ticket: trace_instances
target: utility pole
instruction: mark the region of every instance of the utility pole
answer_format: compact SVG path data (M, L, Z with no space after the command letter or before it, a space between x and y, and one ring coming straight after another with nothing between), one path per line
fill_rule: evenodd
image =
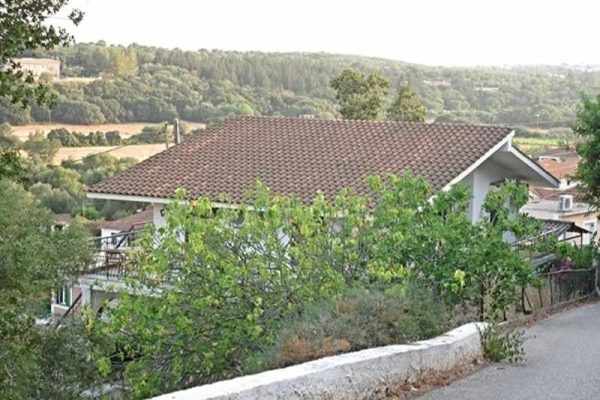
M176 117L174 120L174 125L175 143L176 145L181 143L182 141L182 139L180 131L179 121Z
M162 129L164 134L165 139L166 149L170 148L169 147L169 138L168 127L168 123L164 121Z

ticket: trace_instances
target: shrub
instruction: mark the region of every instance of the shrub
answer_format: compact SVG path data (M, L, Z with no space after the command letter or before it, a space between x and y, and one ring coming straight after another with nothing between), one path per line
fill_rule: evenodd
M42 132L36 132L34 135L30 134L28 140L23 144L23 148L32 158L37 159L44 163L51 163L53 159L60 147L60 142L55 140L48 140Z
M525 361L525 351L523 347L524 339L524 331L520 330L516 330L511 332L502 333L497 324L492 322L480 331L481 340L484 357L489 361L496 362L507 361L511 363L520 363Z
M575 269L589 269L593 267L594 259L597 259L599 255L597 246L595 244L587 245L580 247L574 246L568 243L559 243L556 249L557 256L562 259L570 258L573 263Z
M451 311L441 302L437 300L430 289L424 287L396 285L387 290L373 289L353 289L335 299L309 305L300 314L282 323L283 329L274 346L261 354L249 359L245 367L250 370L281 367L340 353L374 347L411 342L437 336L451 327L453 320Z

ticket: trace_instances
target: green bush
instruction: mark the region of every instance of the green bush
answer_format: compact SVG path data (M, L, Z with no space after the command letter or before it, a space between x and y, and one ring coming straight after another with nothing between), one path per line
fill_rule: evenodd
M308 306L298 315L282 322L283 329L273 347L249 359L245 367L251 371L281 367L339 353L387 345L407 343L437 336L450 328L454 320L449 308L436 298L429 288L413 286L396 285L387 290L373 289L353 289L335 299L320 302Z
M503 333L496 323L492 323L480 330L481 341L484 356L488 361L496 362L507 361L511 363L520 363L525 361L525 351L523 347L524 339L524 331L520 330L511 331Z
M596 258L598 260L599 254L597 245L593 244L580 247L574 246L568 243L560 243L557 247L557 256L562 259L570 258L574 265L574 269L589 269L593 267L593 263Z

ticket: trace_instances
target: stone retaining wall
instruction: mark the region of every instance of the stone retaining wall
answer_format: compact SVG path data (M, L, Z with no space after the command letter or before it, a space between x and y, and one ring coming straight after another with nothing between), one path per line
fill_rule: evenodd
M478 325L471 322L436 338L407 345L395 345L364 350L325 358L289 367L214 383L156 397L154 400L240 400L303 399L352 400L377 398L388 386L408 382L414 382L425 373L446 371L482 356Z

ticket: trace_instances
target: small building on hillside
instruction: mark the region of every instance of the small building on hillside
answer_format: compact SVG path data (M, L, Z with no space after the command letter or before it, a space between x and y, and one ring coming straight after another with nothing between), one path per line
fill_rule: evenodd
M39 78L43 74L50 76L54 80L60 79L61 64L60 60L45 58L17 58L12 60L20 65L22 70L26 72L31 72L35 78Z

